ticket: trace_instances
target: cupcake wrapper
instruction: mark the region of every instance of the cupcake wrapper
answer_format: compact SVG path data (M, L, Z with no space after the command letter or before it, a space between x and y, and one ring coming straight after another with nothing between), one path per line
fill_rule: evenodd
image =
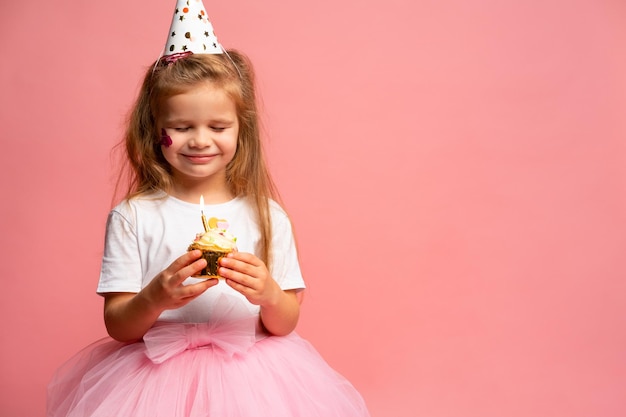
M207 265L196 277L200 276L205 277L211 277L215 278L219 277L218 273L219 265L219 261L222 257L226 256L229 252L203 251L202 252L202 257L207 261Z

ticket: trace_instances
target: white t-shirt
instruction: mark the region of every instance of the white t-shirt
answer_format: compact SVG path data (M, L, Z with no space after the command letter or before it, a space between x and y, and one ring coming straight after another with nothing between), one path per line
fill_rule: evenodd
M110 212L107 223L104 252L99 283L97 289L98 294L112 292L138 292L177 258L186 252L189 245L203 229L199 204L188 203L164 194L144 196L124 201ZM270 274L283 290L305 288L299 265L290 221L285 213L276 202L270 200L270 210L273 230L272 247L273 259ZM229 230L237 239L237 247L240 252L247 252L259 255L258 246L260 234L254 209L247 199L239 197L223 204L205 205L204 213L207 218L213 217L226 220L229 224ZM250 312L258 312L259 308L247 302L244 297L221 280L219 284L211 288L184 307L163 312L158 320L169 321L204 322L211 317L211 308L220 294L226 293L243 299ZM193 282L194 278L188 278L185 283Z

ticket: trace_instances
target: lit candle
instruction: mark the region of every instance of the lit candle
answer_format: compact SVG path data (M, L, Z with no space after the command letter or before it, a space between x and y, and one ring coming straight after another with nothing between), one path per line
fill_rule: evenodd
M208 232L208 223L206 218L203 212L204 208L204 202L203 195L201 195L200 200L201 215L201 219L205 232Z

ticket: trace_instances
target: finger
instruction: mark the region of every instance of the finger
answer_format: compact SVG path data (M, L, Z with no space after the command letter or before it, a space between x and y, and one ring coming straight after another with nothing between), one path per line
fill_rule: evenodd
M253 254L244 252L230 252L224 259L232 259L240 261L251 265L258 266L264 265L263 261Z
M175 283L175 285L180 285L188 278L198 274L205 268L207 264L206 259L201 258L196 261L190 265L188 265L180 270L172 276L172 283Z
M250 263L245 260L247 259L241 259L233 257L228 257L220 259L220 266L255 278L258 274L258 272L263 265L255 265Z
M181 269L189 265L198 259L202 256L202 252L199 250L194 250L187 252L179 257L170 264L166 269L169 272L173 275L174 274Z
M254 279L250 276L244 273L240 272L235 269L225 267L221 267L218 272L220 276L227 280L230 280L247 287L251 287Z
M207 263L204 257L196 260L192 263L182 268L177 271L172 275L170 279L170 283L175 286L179 286L189 277L198 274L202 269L206 267Z
M225 281L229 286L243 295L247 297L249 292L251 291L250 287L243 285L240 283L231 279L227 278L226 277Z
M196 283L187 285L181 288L181 298L185 300L189 300L193 299L197 297L203 293L208 289L218 284L218 278L212 278Z

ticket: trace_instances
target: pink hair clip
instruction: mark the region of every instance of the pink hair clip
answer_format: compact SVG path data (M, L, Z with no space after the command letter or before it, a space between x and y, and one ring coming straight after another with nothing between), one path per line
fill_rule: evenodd
M166 66L175 62L192 54L194 53L190 51L184 51L186 52L175 53L170 55L166 55L161 57L160 62Z

